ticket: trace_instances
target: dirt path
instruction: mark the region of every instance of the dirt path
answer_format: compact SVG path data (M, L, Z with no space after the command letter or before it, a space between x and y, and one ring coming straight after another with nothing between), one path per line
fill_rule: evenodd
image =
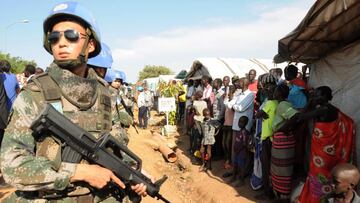
M222 167L224 161L214 161L212 165L212 170L207 172L199 172L199 165L192 164L189 155L186 151L188 147L188 136L177 133L171 135L168 139L170 142L175 141L177 145L177 154L181 154L182 164L187 166L185 170L181 170L177 163L169 163L165 161L160 152L153 150L151 146L152 135L150 130L139 130L139 135L136 134L134 129L129 129L130 139L129 147L143 160L143 167L155 177L159 178L165 173L169 178L162 186L160 191L162 195L174 203L180 203L203 202L210 203L254 202L256 201L254 197L256 194L250 187L247 178L245 186L238 188L234 187L226 183L227 179L222 178L222 174L226 171ZM163 116L159 116L153 115L152 119L152 123L156 123L163 119ZM154 203L158 201L148 197L143 200L143 202ZM159 132L159 125L154 126L150 126L150 129Z
M188 147L188 136L177 133L172 134L168 139L171 142L175 142L177 146L176 152L180 155L181 162L187 169L180 168L178 163L169 163L165 161L160 152L153 149L153 142L151 130L160 132L161 121L164 120L164 116L160 116L152 112L151 125L148 129L138 129L140 134L137 134L134 128L130 127L128 131L130 140L129 148L143 160L143 168L155 177L159 179L163 175L167 175L168 179L161 187L160 193L172 203L209 203L256 202L254 198L255 192L250 189L248 178L245 185L239 188L236 188L226 183L227 179L223 180L222 175L225 171L222 167L224 161L213 161L212 170L207 172L199 172L199 165L192 164L189 155L186 151ZM142 202L147 203L158 203L161 202L150 197L145 197ZM0 189L0 199L9 194L12 190Z

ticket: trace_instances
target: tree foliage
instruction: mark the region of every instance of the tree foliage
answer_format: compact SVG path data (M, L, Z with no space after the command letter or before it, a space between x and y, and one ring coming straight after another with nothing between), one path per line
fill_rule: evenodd
M156 77L158 77L160 75L166 75L173 74L173 73L169 68L164 66L146 65L139 73L139 75L138 80L141 81L147 78Z
M30 61L22 59L21 57L13 57L9 54L7 54L0 52L0 60L7 60L11 64L11 68L10 72L15 74L22 73L24 70L26 65L31 64L35 66L36 67L37 65L35 61L33 60Z

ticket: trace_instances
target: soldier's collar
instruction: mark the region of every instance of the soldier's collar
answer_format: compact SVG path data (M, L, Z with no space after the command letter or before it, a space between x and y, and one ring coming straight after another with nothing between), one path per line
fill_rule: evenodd
M98 95L97 92L97 76L95 72L91 69L89 69L87 78L80 77L65 69L62 69L53 62L47 70L49 75L58 85L63 96L71 103L81 109L85 110L91 107L95 104Z

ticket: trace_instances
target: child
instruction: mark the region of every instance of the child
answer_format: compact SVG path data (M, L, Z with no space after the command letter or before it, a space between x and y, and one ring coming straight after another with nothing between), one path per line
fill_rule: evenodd
M190 139L190 143L189 150L188 150L192 155L195 151L196 150L194 146L194 135L193 131L195 126L195 122L194 117L196 115L196 111L191 105L187 107L186 112L187 110L186 117L186 122L187 134L188 134Z
M211 153L212 145L214 145L215 141L216 128L220 126L216 120L211 120L210 111L207 107L203 110L203 114L204 118L202 123L201 124L201 128L202 138L200 151L202 156L202 166L200 167L200 171L205 171L208 169L212 170L211 169L211 157L212 157Z
M335 202L340 203L351 202L349 203L356 202L360 202L360 198L356 193L354 190L358 183L360 178L359 170L354 166L348 163L342 163L337 165L332 169L331 174L333 181L333 191L331 196L332 197L327 200L330 202Z
M248 157L248 151L247 147L249 139L250 134L248 130L245 128L248 122L248 117L244 116L241 116L238 122L238 125L240 129L240 131L236 131L236 133L233 141L233 150L234 154L233 159L233 176L230 182L235 182L238 174L240 182L235 186L238 187L244 185L245 165L246 161Z
M193 104L191 107L194 114L193 115L193 124L192 131L190 139L190 145L192 149L193 152L197 152L195 153L198 154L201 144L201 122L202 124L204 118L203 113L203 111L207 106L206 102L201 100L202 95L203 95L202 91L197 91L193 97L194 99Z

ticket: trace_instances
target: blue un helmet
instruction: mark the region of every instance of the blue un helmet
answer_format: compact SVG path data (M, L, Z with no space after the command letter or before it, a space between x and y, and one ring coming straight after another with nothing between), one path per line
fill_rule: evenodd
M101 50L101 41L100 32L97 24L91 12L77 2L65 2L56 5L51 11L48 16L45 20L43 24L44 39L43 44L45 49L51 54L52 54L51 48L50 44L48 40L48 35L52 28L55 24L64 20L68 20L70 19L85 25L85 28L89 28L86 31L88 36L87 38L91 36L96 42L95 49L93 52L89 53L89 58L93 57L99 54ZM84 47L82 51L86 51ZM87 44L83 46L88 46ZM85 60L86 63L86 59Z
M111 68L113 61L112 54L110 49L105 43L101 42L101 46L102 48L100 53L95 57L88 59L88 60L87 64L98 67L102 68L111 69Z
M117 79L123 80L122 79L120 72L117 71L112 69L108 69L106 72L104 79L105 80L110 83L116 80Z
M119 73L123 82L123 83L127 83L126 76L125 72L121 70L118 70Z

